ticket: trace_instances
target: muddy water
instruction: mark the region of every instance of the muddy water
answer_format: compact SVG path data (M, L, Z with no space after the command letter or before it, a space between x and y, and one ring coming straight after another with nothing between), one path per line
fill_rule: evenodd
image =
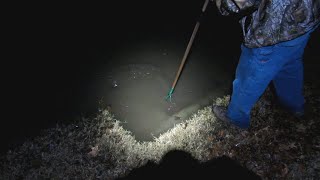
M241 32L237 21L224 19L227 26L218 23L219 17L213 9L209 10L205 18L201 23L200 27L181 75L174 91L172 102L165 101L165 97L169 91L185 51L200 10L202 6L201 2L195 1L181 6L180 2L173 6L160 3L157 9L152 8L148 10L143 9L138 13L132 8L133 13L109 26L110 29L115 28L113 32L107 33L97 27L98 33L92 33L95 40L89 41L92 47L88 53L87 61L96 65L89 71L95 74L89 79L90 83L86 89L86 96L79 99L79 104L83 104L81 108L84 112L97 107L97 102L102 99L104 103L109 105L116 118L121 121L123 126L132 132L138 140L147 141L171 128L176 124L186 119L200 108L210 104L213 98L230 93L234 70L239 56ZM145 18L146 15L152 18L152 21Z
M104 59L107 63L99 69L96 75L95 86L96 92L92 92L106 104L110 107L116 118L122 122L124 127L133 132L137 140L146 141L151 140L155 137L171 128L176 124L187 119L201 108L210 104L214 98L227 94L232 80L232 73L226 71L226 64L222 63L231 60L212 56L213 49L207 52L198 48L189 56L175 89L171 102L166 100L165 98L170 89L183 55L186 44L176 41L171 41L159 43L152 41L144 41L143 43L139 41L128 46L123 46L119 53L113 55L112 60Z

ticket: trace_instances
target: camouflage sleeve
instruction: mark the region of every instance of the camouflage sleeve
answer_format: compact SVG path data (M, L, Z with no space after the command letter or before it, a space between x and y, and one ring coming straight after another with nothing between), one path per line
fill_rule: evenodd
M238 13L242 11L244 11L250 8L257 8L261 1L262 0L214 0L216 3L216 5L219 10L221 14L225 16L234 13Z

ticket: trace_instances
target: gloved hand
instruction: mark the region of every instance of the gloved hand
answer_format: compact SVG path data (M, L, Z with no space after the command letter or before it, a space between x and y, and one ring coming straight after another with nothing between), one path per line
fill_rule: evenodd
M257 9L261 1L262 0L211 0L216 2L216 5L222 15L228 15L238 13L240 13L240 11L245 11L249 9L250 8Z
M236 3L235 4L234 0L216 0L216 4L221 14L225 16L231 14L238 13L240 10Z

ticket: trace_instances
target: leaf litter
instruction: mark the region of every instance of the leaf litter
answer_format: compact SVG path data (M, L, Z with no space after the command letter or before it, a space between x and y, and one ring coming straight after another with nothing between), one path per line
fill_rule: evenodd
M149 161L159 163L162 157L170 150L183 150L192 154L192 156L202 163L221 156L227 156L235 160L264 179L318 179L320 175L320 138L319 133L320 125L319 116L320 110L319 99L315 91L320 88L309 85L305 88L306 102L306 117L296 118L285 111L276 102L275 97L269 88L253 108L250 128L246 131L231 127L217 121L209 106L199 110L188 119L178 124L152 141L146 142L137 141L131 132L123 128L120 121L115 118L108 108L101 107L96 115L92 118L84 118L67 125L59 124L54 128L45 130L40 136L26 141L23 145L10 150L1 158L0 169L0 179L114 179L125 176L133 169L144 165ZM231 96L226 96L215 100L214 104L227 106Z

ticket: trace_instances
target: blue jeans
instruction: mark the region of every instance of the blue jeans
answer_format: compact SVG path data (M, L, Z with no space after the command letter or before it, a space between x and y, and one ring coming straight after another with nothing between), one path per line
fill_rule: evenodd
M288 110L294 113L303 113L304 109L303 84L303 62L302 62L304 50L313 29L301 36L292 40L265 47L257 48L248 48L242 45L241 48L242 51L239 63L236 70L236 76L233 82L233 90L227 113L227 117L236 125L241 128L248 128L250 123L250 112L254 105L266 89L270 82L273 82L277 95L281 104L288 108Z

